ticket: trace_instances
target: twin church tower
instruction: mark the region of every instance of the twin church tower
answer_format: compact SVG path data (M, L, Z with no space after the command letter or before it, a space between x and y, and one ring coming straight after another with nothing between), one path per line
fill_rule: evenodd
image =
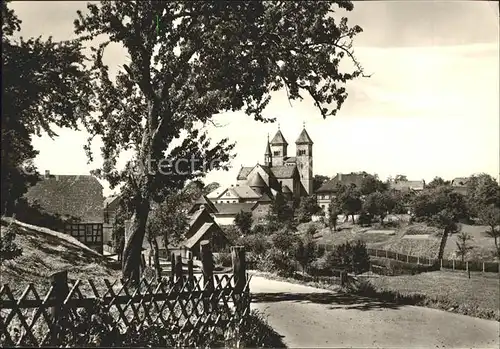
M313 142L307 132L304 125L302 130L296 141L296 153L294 157L289 157L287 152L288 144L278 126L278 131L270 142L268 137L266 150L264 156L264 164L279 178L290 172L291 168L296 167L301 185L300 193L295 193L301 196L313 194L313 151L312 153Z

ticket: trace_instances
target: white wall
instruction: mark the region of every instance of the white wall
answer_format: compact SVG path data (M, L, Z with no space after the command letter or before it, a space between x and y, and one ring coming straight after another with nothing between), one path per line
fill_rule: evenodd
M223 217L219 216L215 216L215 222L219 225L230 225L234 224L234 217L230 216L225 216Z

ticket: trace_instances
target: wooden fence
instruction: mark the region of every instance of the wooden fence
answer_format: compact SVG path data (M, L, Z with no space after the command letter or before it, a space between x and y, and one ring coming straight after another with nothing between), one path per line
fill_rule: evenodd
M232 334L236 336L240 327L246 320L250 312L250 304L249 277L246 272L244 247L232 247L233 270L230 275L213 275L213 259L207 240L201 243L203 275L194 276L191 267L186 276L180 264L173 268L173 276L159 279L154 278L149 280L143 277L139 283L134 285L127 282L103 280L103 284L90 280L77 280L72 282L67 279L67 270L54 274L51 279L51 286L44 296L40 296L35 286L31 283L19 297L15 297L11 286L3 285L0 290L0 346L45 346L88 345L88 339L97 317L109 316L109 330L122 336L129 332L141 333L154 326L164 329L159 335L164 336L166 346L197 346L207 340L228 337L228 329L233 329ZM78 337L81 342L68 341L68 333L73 333L73 339Z
M429 266L439 262L440 269L446 269L470 271L500 273L500 263L496 262L472 261L466 261L441 259L441 260L431 258L412 256L391 251L376 249L367 249L369 255L379 257L397 260L403 262L415 264L427 265Z

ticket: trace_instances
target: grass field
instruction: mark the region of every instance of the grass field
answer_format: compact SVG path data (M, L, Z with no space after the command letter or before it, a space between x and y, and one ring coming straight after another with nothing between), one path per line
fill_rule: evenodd
M460 312L460 313L480 317L493 318L500 320L500 281L499 274L493 273L471 273L471 278L470 280L465 272L441 271L429 272L416 275L394 276L383 276L370 278L370 282L380 291L396 291L404 295L409 295L417 293L425 295L428 299L429 305L444 309ZM484 314L490 312L489 316ZM491 313L496 314L492 317Z

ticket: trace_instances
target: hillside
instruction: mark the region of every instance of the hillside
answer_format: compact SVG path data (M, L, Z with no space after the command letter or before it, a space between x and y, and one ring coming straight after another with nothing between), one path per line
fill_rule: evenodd
M0 267L0 283L12 285L18 290L33 282L39 289L49 286L48 276L52 273L63 270L68 270L68 276L69 280L82 279L101 279L105 278L114 279L119 276L119 271L105 257L90 249L73 237L44 228L23 223L11 218L1 218L1 230L8 229L15 229L16 236L15 243L24 250L22 255L14 260L4 261Z
M351 241L361 240L365 242L369 248L373 248L392 251L409 255L430 258L435 258L438 254L440 239L440 230L422 223L409 224L404 220L400 221L399 227L391 227L389 226L381 228L379 224L372 227L361 227L357 225L353 225L350 221L345 223L339 219L338 231L334 232L319 223L310 223L300 224L298 228L300 232L304 233L310 225L314 225L318 232L315 236L315 239L318 244L331 244L336 245ZM462 231L469 234L474 238L469 244L474 247L469 256L469 260L494 260L494 243L492 238L487 236L485 232L488 228L484 226L475 226L462 224ZM455 253L457 249L456 243L457 239L456 234L448 238L444 255L446 259L453 259Z

